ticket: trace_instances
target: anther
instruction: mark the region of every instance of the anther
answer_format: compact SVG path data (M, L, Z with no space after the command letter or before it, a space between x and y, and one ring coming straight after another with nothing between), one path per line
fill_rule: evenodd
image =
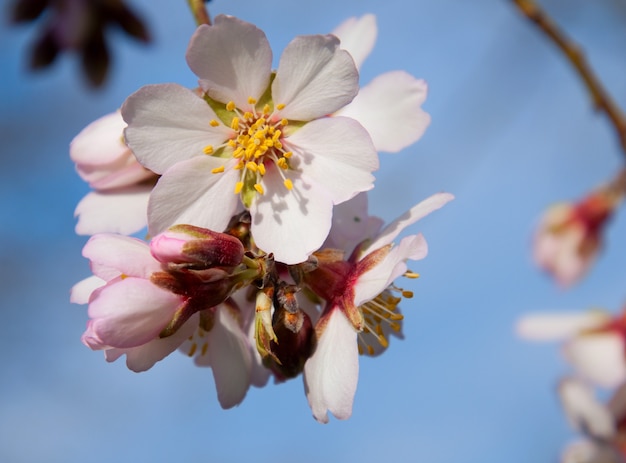
M257 163L257 167L259 172L262 176L265 175L266 171L265 165L262 163L258 164Z
M407 277L408 278L415 279L420 277L421 276L417 273L413 272L409 270L405 272L403 276Z
M241 191L243 187L243 182L240 181L236 183L234 191L235 194L239 194Z
M213 127L217 127L219 126L219 122L213 119L208 123Z
M248 99L248 103L252 105L255 105L257 101L257 100L252 97L249 97Z
M229 101L226 106L226 109L229 111L234 111L236 107L235 103L233 101Z
M208 155L211 155L214 151L212 145L208 145L203 148L203 152Z
M285 179L284 181L284 185L288 190L292 190L293 188L293 182L289 179Z
M234 117L231 123L231 128L234 130L239 130L239 119L238 117Z
M214 168L211 171L211 173L215 174L224 172L225 168L223 165L222 166Z
M285 104L281 104L283 103L276 105L276 109L281 110L285 108Z
M264 194L264 190L261 184L256 183L255 185L254 183L254 188L258 193L262 195Z
M257 164L251 161L250 161L246 163L246 168L251 171L254 172L258 171L257 170Z

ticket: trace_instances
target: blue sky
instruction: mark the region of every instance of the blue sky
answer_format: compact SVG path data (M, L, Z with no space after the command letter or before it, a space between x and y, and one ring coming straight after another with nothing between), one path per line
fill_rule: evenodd
M387 70L404 69L429 81L429 95L425 106L433 121L423 139L400 154L382 156L377 185L370 198L371 211L389 221L431 193L444 190L454 193L457 199L413 228L426 234L431 254L413 268L423 276L412 285L415 298L404 304L406 340L393 343L382 357L362 360L353 418L321 425L312 420L300 380L251 390L242 405L230 411L220 410L209 370L195 368L187 358L174 354L145 374L130 373L121 362L106 364L100 352L90 352L79 340L87 319L85 307L68 304L69 288L89 272L80 252L86 239L73 234L75 204L88 190L75 173L67 152L70 140L89 122L117 108L129 94L145 84L168 82L194 87L195 79L183 57L194 23L183 1L139 0L132 2L146 17L156 40L145 48L114 32L114 68L107 87L92 93L77 73L77 60L65 56L49 71L35 75L24 72L25 47L33 37L32 27L1 28L0 130L3 167L0 171L0 285L4 328L0 337L0 461L65 463L118 461L303 462L363 461L499 462L555 461L563 445L573 437L554 397L555 380L567 370L555 345L531 345L515 338L514 321L528 311L585 309L594 305L617 311L624 303L626 217L619 213L608 230L606 249L587 280L565 292L534 268L529 254L533 227L542 211L553 201L577 198L612 176L624 161L608 121L594 113L580 82L556 50L506 2L447 0L434 1L368 0L299 2L276 0L263 2L216 0L210 4L211 14L228 13L257 24L268 36L276 55L295 35L328 32L348 16L376 13L380 39L361 71L362 84ZM549 0L544 4L587 51L591 62L618 102L626 108L625 5L615 0Z

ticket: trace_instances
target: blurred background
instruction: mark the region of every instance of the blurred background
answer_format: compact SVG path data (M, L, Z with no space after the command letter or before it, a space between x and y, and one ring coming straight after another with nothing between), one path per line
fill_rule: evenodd
M431 193L446 190L458 199L411 229L424 232L431 248L428 258L410 267L423 276L414 283L403 282L416 296L403 304L405 341L395 342L381 358L363 358L352 419L321 426L312 419L300 379L251 391L241 406L225 412L219 408L210 370L195 368L190 360L177 352L141 375L126 370L123 360L110 365L79 342L87 320L86 307L69 304L69 287L90 273L81 249L87 238L74 235L73 207L89 189L76 174L68 155L68 143L88 123L120 106L126 97L144 84L174 82L193 88L197 81L185 64L185 48L196 25L183 0L133 0L130 4L146 19L154 41L146 48L111 30L114 59L108 84L101 90L92 92L79 72L76 57L63 55L51 69L34 75L26 72L26 52L36 33L32 26L9 27L5 3L0 31L0 157L0 320L0 462L34 462L273 462L403 461L513 463L556 461L564 444L573 438L555 396L556 379L569 370L555 345L532 345L516 338L513 325L523 313L546 310L577 310L596 306L618 311L625 298L626 210L619 211L608 230L605 249L589 276L579 286L563 291L532 265L530 247L533 229L545 208L555 201L579 198L614 175L625 160L606 118L594 114L583 86L558 51L508 1L472 0L386 0L314 1L267 0L263 2L216 0L209 4L210 14L228 13L254 23L267 33L276 58L294 35L329 32L349 16L376 13L380 33L375 49L361 70L363 85L382 72L402 68L430 83L426 108L433 122L420 142L397 155L383 155L370 203L371 212L389 221ZM596 71L619 104L626 108L626 0L545 0L542 4L585 51Z

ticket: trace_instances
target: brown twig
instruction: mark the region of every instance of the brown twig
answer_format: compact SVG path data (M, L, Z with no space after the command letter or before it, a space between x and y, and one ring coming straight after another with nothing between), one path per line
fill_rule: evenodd
M511 0L526 17L537 25L560 49L569 61L583 81L593 101L594 108L605 113L616 130L624 156L626 156L626 118L621 110L605 89L587 61L580 47L568 37L556 24L542 8L538 6L534 0Z
M211 25L211 20L207 9L205 4L205 0L187 0L189 6L198 26L204 24Z

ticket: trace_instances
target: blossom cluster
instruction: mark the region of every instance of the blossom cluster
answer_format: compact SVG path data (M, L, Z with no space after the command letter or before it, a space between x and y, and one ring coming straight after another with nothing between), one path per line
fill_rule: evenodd
M564 356L573 365L574 373L561 380L558 391L564 410L572 426L584 435L584 439L575 442L566 447L561 459L562 463L624 463L626 459L626 375L626 310L616 316L598 308L583 312L531 314L521 319L517 327L519 335L526 339L538 341L561 341ZM596 398L597 389L608 389L612 395L606 403Z
M417 278L406 262L425 258L428 245L421 234L399 237L404 229L453 199L451 194L438 193L420 202L385 228L379 218L368 216L366 191L372 189L380 151L397 152L418 140L431 120L421 108L427 92L426 83L402 71L387 72L359 89L359 67L373 47L376 36L375 17L368 15L346 21L330 35L297 36L283 51L276 70L272 69L272 52L265 34L253 25L230 16L218 16L212 26L201 25L192 36L186 55L188 65L199 78L199 87L192 90L176 84L147 85L130 96L118 111L92 123L73 140L69 151L80 175L94 189L77 206L77 233L92 235L83 250L94 275L73 286L71 301L88 305L89 322L81 340L91 349L102 351L109 362L125 355L128 368L143 372L177 349L194 359L195 364L212 368L219 402L225 409L241 403L250 385L264 386L272 375L277 382L303 375L306 396L316 420L328 422L328 411L341 420L350 417L358 378L359 354L375 356L387 349L391 337L402 337L400 302L413 294L393 283L398 277ZM148 227L149 241L129 236Z

